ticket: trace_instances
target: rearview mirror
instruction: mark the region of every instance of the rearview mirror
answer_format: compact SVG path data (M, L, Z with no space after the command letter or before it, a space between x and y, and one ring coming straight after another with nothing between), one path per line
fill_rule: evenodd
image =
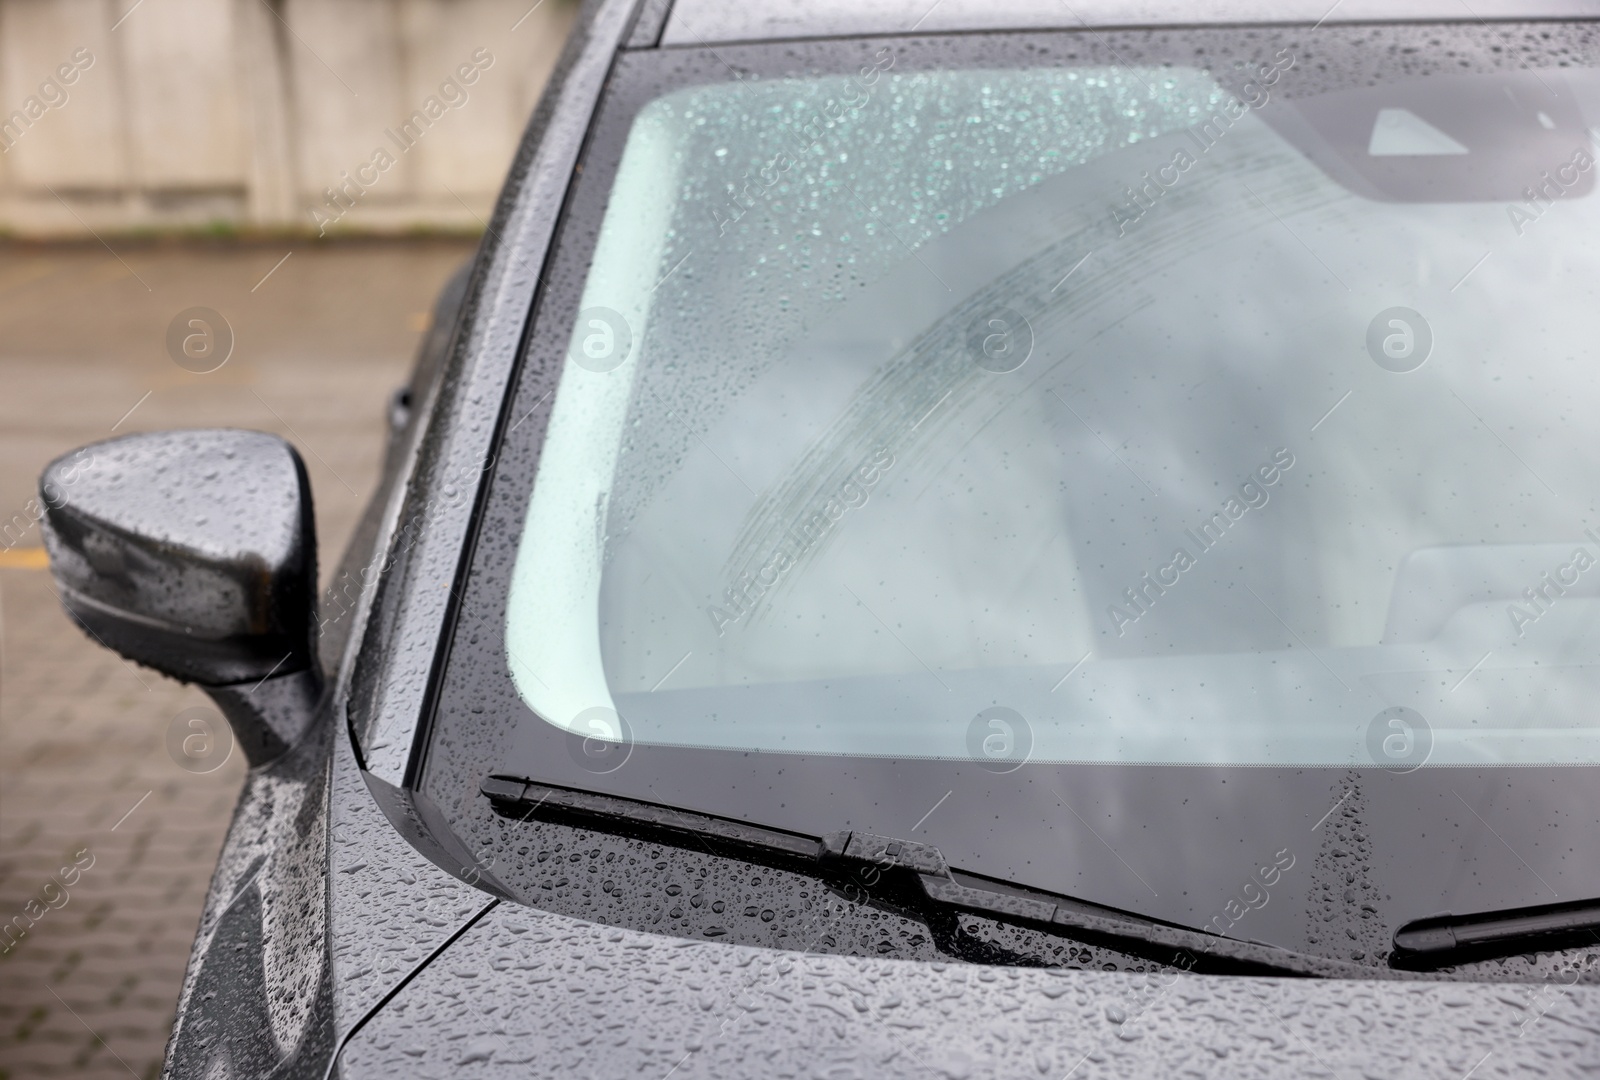
M316 565L311 493L303 462L293 448L277 436L238 430L187 430L132 435L94 444L52 461L40 478L44 539L66 612L95 639L129 659L206 690L228 718L235 737L253 765L278 757L299 739L321 691L321 677L314 649Z

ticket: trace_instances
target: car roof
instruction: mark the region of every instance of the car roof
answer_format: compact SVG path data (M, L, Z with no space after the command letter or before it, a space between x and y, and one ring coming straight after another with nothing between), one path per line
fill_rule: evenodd
M663 46L781 39L980 30L1060 29L1088 27L1144 27L1209 25L1440 21L1590 17L1600 15L1600 0L1475 0L1470 7L1461 0L1259 0L1059 0L787 0L765 3L749 0L675 0L661 39Z

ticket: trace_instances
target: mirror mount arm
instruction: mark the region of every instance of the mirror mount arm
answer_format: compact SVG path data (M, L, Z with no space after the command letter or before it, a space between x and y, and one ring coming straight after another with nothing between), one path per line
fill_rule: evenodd
M201 686L226 718L251 768L255 768L277 759L298 743L308 727L321 697L324 683L320 670L313 666L301 671L266 678L256 682L219 686Z

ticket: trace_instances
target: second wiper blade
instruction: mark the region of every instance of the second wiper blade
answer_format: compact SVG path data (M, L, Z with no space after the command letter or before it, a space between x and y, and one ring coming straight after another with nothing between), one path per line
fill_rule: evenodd
M1460 916L1449 914L1415 920L1399 927L1395 933L1391 964L1400 968L1430 969L1503 956L1600 944L1600 900L1589 899Z
M1189 929L1081 900L1021 887L952 869L935 846L866 833L845 831L814 837L632 799L545 784L518 777L491 774L479 787L504 817L547 820L763 863L826 879L845 879L861 868L874 867L906 884L899 898L925 918L966 913L1059 935L1200 974L1354 978L1372 978L1370 967ZM885 905L871 895L864 902Z

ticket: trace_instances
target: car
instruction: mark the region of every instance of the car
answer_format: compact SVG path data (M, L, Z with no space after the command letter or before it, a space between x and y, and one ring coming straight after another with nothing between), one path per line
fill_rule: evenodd
M51 567L68 613L110 649L209 693L251 765L201 919L167 1052L167 1077L1007 1077L1589 1074L1600 1061L1600 735L1595 627L1600 624L1596 338L1600 7L1590 0L1174 3L1167 0L821 0L779 5L707 0L592 0L535 114L475 260L446 290L411 381L391 402L392 435L376 495L320 596L311 488L296 450L274 435L221 429L129 434L61 457L40 481Z

